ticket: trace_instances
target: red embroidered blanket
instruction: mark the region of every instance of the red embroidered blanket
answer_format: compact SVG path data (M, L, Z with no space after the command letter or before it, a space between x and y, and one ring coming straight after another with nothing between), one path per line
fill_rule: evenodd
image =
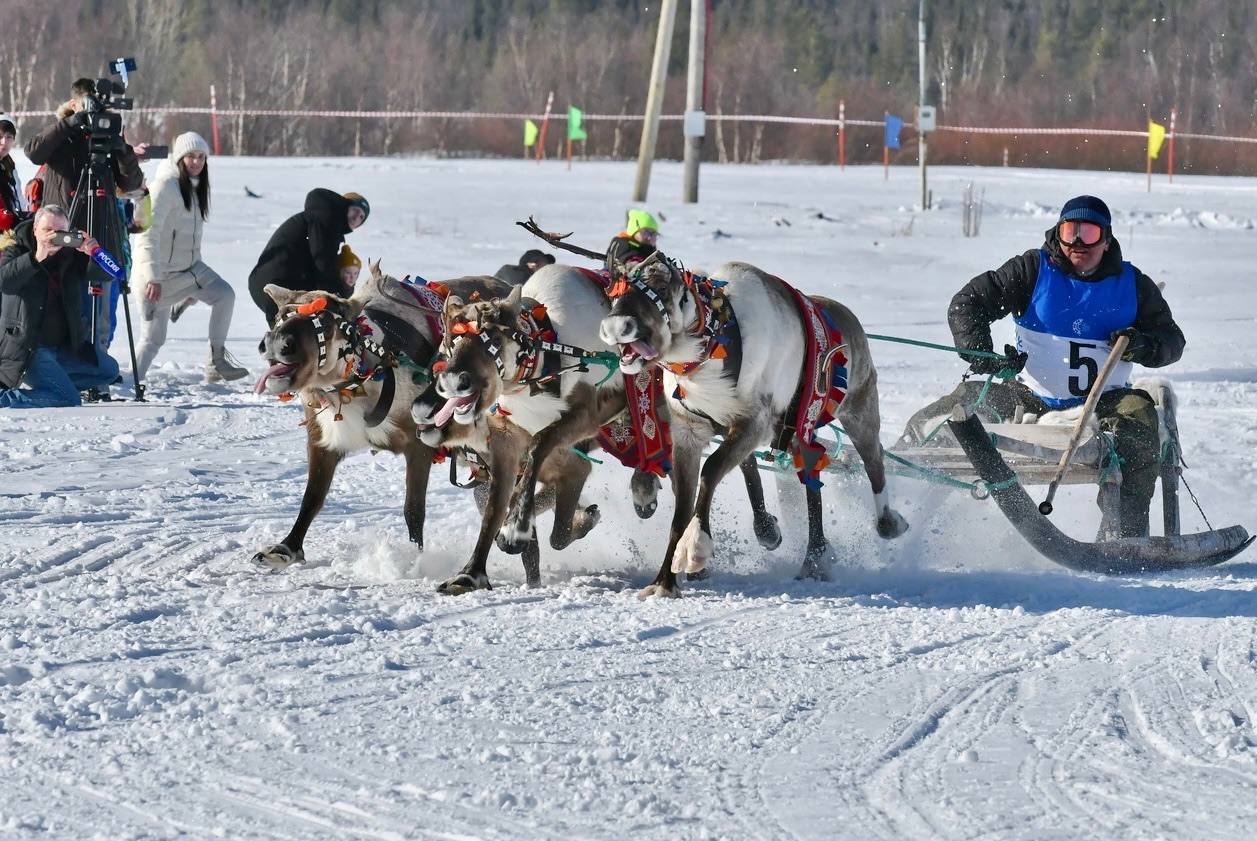
M634 375L624 375L627 405L627 413L601 429L598 439L603 449L627 467L646 471L662 478L669 474L671 469L671 441L669 423L660 415L664 402L661 370L652 366Z
M826 448L816 442L816 431L833 420L847 390L847 359L842 335L827 313L810 298L785 282L780 281L793 294L804 328L807 340L804 369L794 412L793 438L790 447L800 481L810 489L818 490L822 485L818 475L830 462Z

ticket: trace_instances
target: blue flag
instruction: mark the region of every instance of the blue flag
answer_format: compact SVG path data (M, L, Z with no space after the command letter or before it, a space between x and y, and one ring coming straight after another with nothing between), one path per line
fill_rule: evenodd
M890 149L900 149L900 140L899 136L904 123L902 119L893 115L887 115L885 121L885 131L884 146Z

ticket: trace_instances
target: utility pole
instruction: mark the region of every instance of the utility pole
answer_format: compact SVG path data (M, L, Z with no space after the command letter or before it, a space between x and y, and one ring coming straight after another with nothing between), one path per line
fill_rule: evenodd
M684 136L685 140L683 184L683 203L697 203L699 175L705 129L705 66L707 14L709 0L690 0L690 24L686 111L684 119Z
M646 200L657 139L671 45L677 9L677 0L662 0L662 4L647 102L639 152L638 165L633 200L640 202Z
M921 183L921 207L923 211L928 209L927 153L926 129L922 127L926 121L925 113L926 103L926 40L925 17L925 0L919 0L918 38L919 56L919 83L918 130L919 164Z

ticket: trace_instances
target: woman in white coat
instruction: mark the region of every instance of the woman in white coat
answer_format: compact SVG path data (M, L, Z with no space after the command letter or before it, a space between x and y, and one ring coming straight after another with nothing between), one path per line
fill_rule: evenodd
M208 144L198 133L188 132L176 137L168 159L162 162L150 187L152 223L146 231L133 237L132 287L140 298L144 334L137 355L137 374L142 381L166 338L172 308L189 297L208 304L212 307L209 328L210 355L206 368L206 381L215 382L239 379L249 373L227 354L224 347L236 299L231 286L201 260L202 231L209 208Z

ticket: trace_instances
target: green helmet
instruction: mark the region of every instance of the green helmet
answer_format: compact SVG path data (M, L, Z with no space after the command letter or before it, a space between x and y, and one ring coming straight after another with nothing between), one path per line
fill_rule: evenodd
M625 231L627 235L632 236L640 230L650 230L658 233L659 229L658 223L654 216L644 210L632 209L627 212L627 218Z

